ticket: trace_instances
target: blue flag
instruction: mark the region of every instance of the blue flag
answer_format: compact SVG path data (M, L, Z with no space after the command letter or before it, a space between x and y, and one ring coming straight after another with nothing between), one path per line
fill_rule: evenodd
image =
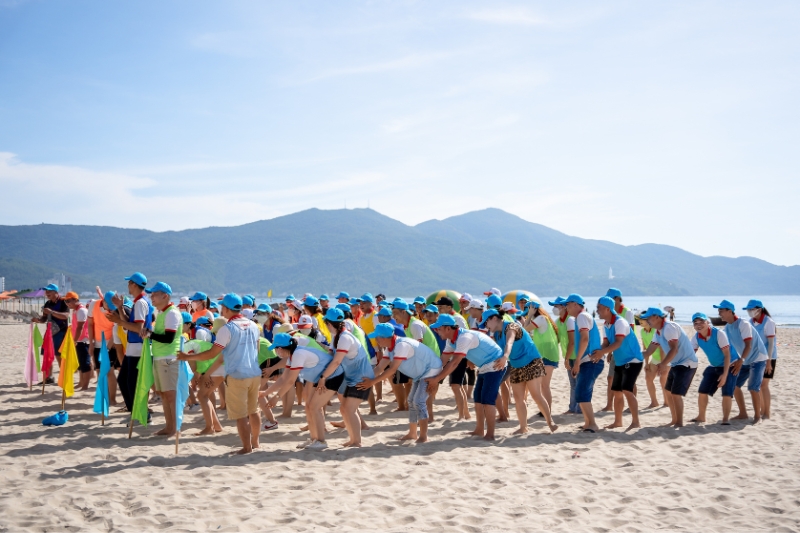
M108 374L111 366L104 333L102 333L102 342L100 352L100 366L97 383L93 411L98 414L102 414L105 418L109 417L109 402L108 379Z
M179 371L176 395L176 429L179 433L181 429L183 418L184 408L189 396L189 383L191 379L192 373L191 369L187 361L179 361ZM181 342L180 351L183 352L184 348L184 338L181 336Z

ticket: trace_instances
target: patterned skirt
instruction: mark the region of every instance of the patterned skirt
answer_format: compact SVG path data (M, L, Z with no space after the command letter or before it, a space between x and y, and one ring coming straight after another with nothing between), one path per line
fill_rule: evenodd
M520 368L512 368L510 372L510 381L512 384L523 383L544 376L546 372L544 364L541 358L536 358L527 365Z

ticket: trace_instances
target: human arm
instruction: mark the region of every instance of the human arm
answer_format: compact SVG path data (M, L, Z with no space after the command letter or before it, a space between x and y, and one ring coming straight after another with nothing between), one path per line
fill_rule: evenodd
M345 351L337 351L334 355L332 360L325 369L321 375L317 385L317 392L322 393L326 390L325 385L326 379L332 375L341 364L343 360L346 353Z
M288 392L294 385L300 372L300 368L295 369L289 369L281 375L279 379L266 390L259 393L259 397L267 398L270 407L276 406L278 399ZM272 398L268 397L274 393Z
M573 377L577 376L580 370L581 363L580 359L581 359L588 346L589 342L589 329L581 329L579 333L578 350L575 363L572 368Z
M390 379L396 372L404 360L396 359L392 360L388 357L384 357L375 369L376 373L375 377L371 379L364 377L361 382L355 386L360 390L366 390L371 388L375 384L385 379Z

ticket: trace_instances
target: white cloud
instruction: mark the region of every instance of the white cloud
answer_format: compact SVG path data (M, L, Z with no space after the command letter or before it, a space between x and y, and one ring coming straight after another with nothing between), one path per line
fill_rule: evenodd
M549 24L546 20L527 9L522 7L511 7L509 8L485 9L470 12L466 14L466 18L489 23L508 25L533 26L539 26Z
M324 69L317 73L300 80L299 83L311 83L335 77L342 76L377 73L393 71L417 69L453 57L456 52L433 52L429 53L421 53L411 54L400 57L394 59L361 65Z

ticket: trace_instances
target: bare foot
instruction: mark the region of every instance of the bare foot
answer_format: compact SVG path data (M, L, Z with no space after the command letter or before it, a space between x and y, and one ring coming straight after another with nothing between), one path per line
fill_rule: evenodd
M307 431L308 431L308 425L305 425L298 429L302 432Z
M736 420L748 420L749 418L747 414L745 413L739 413L739 414L731 419Z
M555 424L553 424L549 426L551 433L555 433L557 430L559 426Z
M249 450L245 448L242 448L242 449L232 452L231 451L231 455L242 455L250 453L252 453L252 449Z
M644 408L647 409L654 409L659 407L659 406L658 402L654 402L652 403L646 407Z
M427 437L424 437L420 436L417 440L416 438L416 443L420 444L423 443L427 442Z
M222 433L224 430L222 426L220 425L214 427L214 431L218 433Z
M684 427L684 425L681 421L681 423L675 423L674 426L675 428L679 428Z
M475 430L475 431L468 432L464 433L469 436L476 436L483 437L484 435L482 431Z
M609 412L613 411L613 407L611 406L607 406L600 410L600 412Z
M524 434L528 433L528 429L527 427L525 428L519 428L511 434L513 435Z
M705 418L702 418L698 416L690 420L691 422L698 423L704 423L706 422Z
M378 415L378 413L377 411L373 409L374 410L370 410L370 413L369 411L368 415Z
M489 441L493 441L495 440L495 436L493 435L487 435L483 437L483 440Z
M336 428L344 428L346 427L344 423L345 422L331 422L331 425Z
M220 404L219 409L221 410L225 410L227 409L226 404Z
M631 430L634 429L639 428L642 426L638 423L634 424L635 423L631 423L631 425L625 430L626 432Z
M349 444L345 444L344 447L362 447L362 444L360 443L347 443Z
M622 424L620 422L619 424L615 422L611 424L605 426L605 429L613 429L617 428L622 427Z
M411 440L417 438L417 436L409 433L409 434L404 435L398 439L401 441Z
M206 428L202 430L193 434L197 436L212 435L216 432L213 428Z
M753 419L752 423L753 425L758 424L761 420L761 418L759 417L757 417Z
M290 414L280 414L275 418L292 418L292 415Z
M508 417L498 417L497 420L499 422L506 422L508 421Z
M672 421L670 422L662 425L659 427L671 427L676 425L678 423L674 421Z
M174 432L170 433L167 429L168 428L164 428L152 434L155 436L163 436L174 435Z

